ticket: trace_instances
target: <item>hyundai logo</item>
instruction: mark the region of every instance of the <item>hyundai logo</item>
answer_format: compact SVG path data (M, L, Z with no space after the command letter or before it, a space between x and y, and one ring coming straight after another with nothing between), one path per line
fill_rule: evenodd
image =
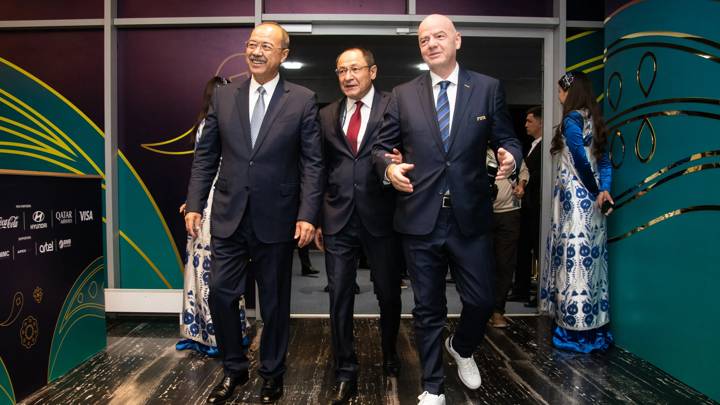
M32 215L32 217L33 221L37 223L39 222L43 222L45 218L45 215L43 211L35 211Z

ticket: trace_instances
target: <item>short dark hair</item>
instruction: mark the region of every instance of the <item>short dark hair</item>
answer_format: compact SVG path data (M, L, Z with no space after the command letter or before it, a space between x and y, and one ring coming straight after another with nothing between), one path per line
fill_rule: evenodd
M542 119L542 107L540 106L533 106L527 110L526 115L532 115L537 118Z
M361 52L367 64L367 65L371 67L375 65L375 61L373 53L369 50L365 48L359 47L351 47L344 50L337 56L335 65L337 66L337 63L341 55L347 52L352 50L356 50Z

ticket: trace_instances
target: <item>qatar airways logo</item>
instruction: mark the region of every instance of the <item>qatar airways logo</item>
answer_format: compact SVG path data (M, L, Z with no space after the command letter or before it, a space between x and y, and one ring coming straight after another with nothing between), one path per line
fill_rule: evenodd
M73 211L67 210L63 210L65 211L56 211L55 213L55 217L56 221L60 224L72 224L73 222Z
M0 229L14 229L19 227L19 216L11 216L7 217L0 217Z

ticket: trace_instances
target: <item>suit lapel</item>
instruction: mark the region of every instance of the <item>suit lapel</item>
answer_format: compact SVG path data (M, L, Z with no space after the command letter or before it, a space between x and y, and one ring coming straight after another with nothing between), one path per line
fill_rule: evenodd
M442 153L445 153L440 134L439 126L437 120L437 112L434 105L434 97L432 89L432 85L429 73L427 73L423 79L419 83L417 87L421 108L431 130L432 136L436 143Z
M370 141L369 140L375 129L382 121L384 112L388 97L380 92L376 88L375 91L371 108L370 116L368 120L362 141L358 148L358 155Z
M249 151L251 148L251 134L249 118L249 88L250 80L248 79L237 88L236 99L236 105L238 109L242 131L241 135Z
M354 155L351 150L351 147L344 131L343 130L343 117L348 120L348 117L345 117L346 113L346 108L347 97L344 97L336 102L337 105L333 112L334 113L333 118L336 125L336 129L335 133L341 145L345 145L345 148L341 150L349 156L353 157Z
M252 156L254 156L260 148L265 139L267 138L269 130L272 126L277 116L288 98L289 90L284 89L284 81L281 77L270 101L259 132L255 147L253 149Z
M448 151L450 151L454 143L461 126L464 122L465 113L471 97L474 87L470 80L470 76L466 71L461 69L458 76L458 85L452 124L448 148Z

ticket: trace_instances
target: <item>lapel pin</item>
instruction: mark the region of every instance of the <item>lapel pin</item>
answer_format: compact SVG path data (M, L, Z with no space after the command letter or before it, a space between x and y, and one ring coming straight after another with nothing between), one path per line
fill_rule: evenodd
M470 88L470 85L466 83L463 85L467 88Z
M481 121L486 120L486 116L484 115L480 115L482 116L477 116L476 119L477 122Z

